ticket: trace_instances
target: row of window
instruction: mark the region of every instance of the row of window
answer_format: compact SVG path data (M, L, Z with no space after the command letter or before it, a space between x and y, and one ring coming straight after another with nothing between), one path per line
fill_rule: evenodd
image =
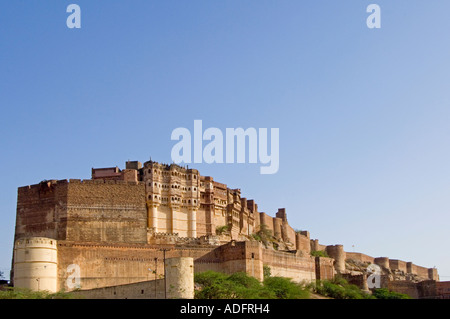
M181 198L177 197L171 197L171 201L178 202L186 203L190 204L191 203L191 200L190 199L186 200L181 200ZM169 198L165 197L160 198L162 197L160 196L154 195L154 200L161 200L163 202L168 202L169 200ZM148 199L152 199L152 195L150 195L149 194ZM195 204L198 202L195 200L192 201Z
M196 179L197 179L197 176L195 175L188 174L184 174L177 172L173 171L171 172L163 171L159 171L155 169L154 172L155 175L166 176L174 176L183 178L187 180ZM150 169L148 169L148 174L152 174L152 170Z
M175 189L181 189L185 191L191 191L191 187L181 187L180 185L176 185L172 184L170 188ZM169 188L169 185L157 183L153 183L154 187L162 188L167 189ZM198 189L195 187L193 187L193 191L195 191ZM148 186L151 186L151 182L149 182Z

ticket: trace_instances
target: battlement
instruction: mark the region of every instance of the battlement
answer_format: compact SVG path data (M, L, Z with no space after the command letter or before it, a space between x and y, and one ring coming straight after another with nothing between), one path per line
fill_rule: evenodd
M133 181L113 180L109 180L99 179L95 180L89 179L65 179L63 180L44 180L37 184L33 184L25 186L18 187L18 191L21 192L31 190L42 190L49 189L56 186L64 186L68 184L76 185L74 184L93 185L105 184L112 185L127 185L131 186L136 185L144 185L144 183L140 181Z
M218 236L208 235L197 237L180 237L178 233L174 233L156 232L152 229L148 229L148 234L147 236L149 244L162 244L182 246L191 245L205 246L203 245L211 246L211 245L215 246L220 245L220 241Z
M151 160L144 163L144 169L153 169L169 171L174 171L190 174L197 174L198 176L198 170L194 169L189 169L188 167L184 167L174 163L170 164L161 163L152 161Z
M371 264L375 264L381 267L386 271L397 272L414 275L420 278L425 279L438 280L437 270L433 268L428 268L416 265L411 262L406 262L401 260L395 259L390 259L387 257L377 257L375 258L361 253L351 252L346 252L346 260L351 260L364 263Z
M130 181L118 180L98 179L93 180L91 179L84 179L86 180L78 179L69 179L68 183L73 184L94 185L100 185L104 184L111 185L126 185L130 186L139 185L144 185L144 182L138 181Z
M30 247L39 248L39 247L43 248L56 249L57 245L57 241L56 240L43 237L25 237L27 238L22 238L17 240L15 243L15 249L26 248Z

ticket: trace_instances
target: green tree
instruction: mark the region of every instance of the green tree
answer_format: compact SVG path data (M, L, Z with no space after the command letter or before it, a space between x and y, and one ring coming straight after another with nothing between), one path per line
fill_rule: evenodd
M267 277L262 284L255 278L250 276L242 272L235 273L230 275L211 271L195 274L194 280L201 288L196 290L195 297L197 299L278 299L290 299L309 298L309 293L305 288L298 284L293 282L289 279L280 277Z
M317 293L324 296L337 299L373 299L374 297L369 294L364 292L357 286L349 283L341 277L337 276L331 280L324 280L318 281L314 284L311 284L311 289Z
M277 299L308 299L310 296L309 291L305 289L300 285L296 283L294 283L291 279L282 277L269 277L264 279L264 286L268 292L269 291L274 294Z

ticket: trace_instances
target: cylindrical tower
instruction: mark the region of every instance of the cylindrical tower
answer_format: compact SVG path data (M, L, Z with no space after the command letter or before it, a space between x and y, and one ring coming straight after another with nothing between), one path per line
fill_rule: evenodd
M383 268L387 269L391 268L389 266L389 258L387 257L378 257L374 259L374 263L379 266L383 267Z
M415 272L414 270L414 266L412 262L407 262L406 265L406 272L410 274L414 273Z
M428 277L430 280L434 280L439 281L439 279L438 272L436 268L429 268L428 271Z
M167 299L194 299L194 263L192 257L179 257L177 258L170 258L166 260L165 265L166 285Z
M17 240L14 247L14 287L30 289L34 291L42 291L57 292L57 241L53 239L38 237L30 237Z
M313 251L318 251L320 250L319 241L318 239L312 239L314 240L310 240L311 247L310 250Z
M345 271L345 264L346 254L343 248L343 245L332 245L326 247L326 252L328 256L334 259L335 259L335 270L339 273L341 273Z
M282 239L282 220L279 218L273 218L273 226L274 230L273 234L276 239Z
M311 251L311 246L308 232L303 232L301 233L296 233L296 249L300 251L302 251L309 255Z

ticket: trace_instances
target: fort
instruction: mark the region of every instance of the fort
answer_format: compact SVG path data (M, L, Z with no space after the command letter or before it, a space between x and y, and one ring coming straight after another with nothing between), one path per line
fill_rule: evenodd
M383 272L382 286L422 298L436 297L446 284L440 283L437 269L421 267L412 263L385 257L372 257L361 253L345 252L343 245L323 245L316 239L311 239L308 231L297 231L289 225L286 210L280 207L273 217L259 210L255 201L241 196L241 189L232 189L210 177L200 175L197 170L173 164L169 165L150 161L143 163L129 160L124 168L92 168L90 180L48 180L18 189L16 221L11 277L14 286L38 290L61 291L79 290L94 298L163 298L169 296L176 298L193 298L193 274L209 270L227 273L244 272L262 281L265 267L270 269L272 275L288 277L298 282L332 278L338 274L367 291L367 267L372 264L379 265ZM77 285L72 282L76 269ZM163 278L171 283L162 283Z

